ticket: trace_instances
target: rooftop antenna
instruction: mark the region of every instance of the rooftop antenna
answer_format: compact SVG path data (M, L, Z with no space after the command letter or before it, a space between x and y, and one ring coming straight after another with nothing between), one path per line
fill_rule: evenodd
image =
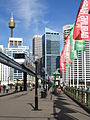
M11 18L13 18L13 12L11 12Z

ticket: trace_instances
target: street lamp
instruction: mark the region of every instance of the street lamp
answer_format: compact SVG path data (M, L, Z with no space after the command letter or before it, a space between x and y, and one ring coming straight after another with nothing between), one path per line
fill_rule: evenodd
M38 62L36 60L35 62L36 70L35 71L36 75L35 76L35 110L38 110L38 92L37 87L38 89L38 84L37 71L37 66Z

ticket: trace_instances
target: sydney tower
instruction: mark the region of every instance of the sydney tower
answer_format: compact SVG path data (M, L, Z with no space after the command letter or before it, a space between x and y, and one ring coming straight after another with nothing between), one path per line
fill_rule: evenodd
M13 16L11 16L9 24L9 28L11 28L11 37L13 37L13 28L15 28L15 24Z

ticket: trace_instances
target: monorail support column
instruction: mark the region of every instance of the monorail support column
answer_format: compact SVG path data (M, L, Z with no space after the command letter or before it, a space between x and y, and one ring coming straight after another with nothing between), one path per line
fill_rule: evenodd
M27 91L27 74L28 73L24 72L24 91Z

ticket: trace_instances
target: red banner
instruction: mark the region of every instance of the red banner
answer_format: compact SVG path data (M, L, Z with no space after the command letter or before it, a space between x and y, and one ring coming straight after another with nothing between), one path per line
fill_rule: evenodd
M79 9L75 23L75 25L73 33L73 39L78 40L90 40L90 0L81 0L81 1Z
M68 35L65 39L64 54L65 58L65 63L70 64L72 64L72 60L70 58L71 45L70 42L70 36Z
M63 51L62 49L60 60L60 69L61 73L63 71L65 71L65 58L63 52Z
M72 64L72 60L70 58L70 52L71 48L69 47L71 47L70 43L70 39L69 36L70 38L69 34L66 38L65 36L65 44L64 48L61 53L60 62L60 71L64 71L65 69L65 64Z

